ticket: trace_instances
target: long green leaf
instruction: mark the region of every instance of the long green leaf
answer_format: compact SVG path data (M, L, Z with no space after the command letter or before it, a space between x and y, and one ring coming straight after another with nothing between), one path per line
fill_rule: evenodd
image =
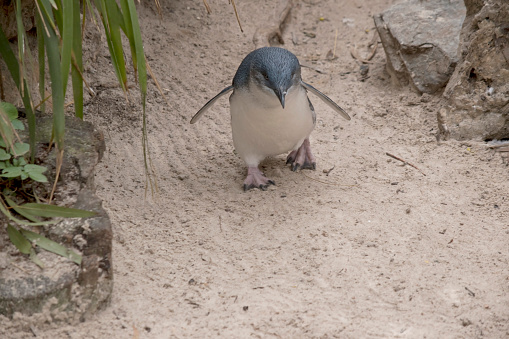
M49 1L51 5L54 9L58 9L57 2L56 4L55 0L49 0Z
M23 205L19 205L18 208L26 211L30 214L34 216L47 217L56 217L79 218L85 218L95 216L96 212L78 209L59 206L37 203L28 203Z
M127 77L124 57L123 56L123 50L120 32L120 27L123 23L123 19L117 5L115 1L103 1L107 14L107 21L110 32L111 44L109 41L108 43L114 51L115 58L113 62L118 63L114 67L118 69L121 79L123 86L124 91L127 91Z
M7 230L9 237L11 241L21 253L25 254L29 254L32 247L29 241L15 228L9 224L7 226Z
M44 265L43 263L39 258L36 253L34 248L32 247L30 250L30 254L29 256L32 261L42 269L43 267L44 269Z
M25 31L22 19L21 4L21 0L16 0L15 10L16 10L17 37L18 41L18 58L20 73L21 78L25 78L26 71L25 70L24 56L25 38L24 40ZM24 86L21 89L21 95L24 96Z
M65 97L69 75L71 63L71 56L73 47L74 25L75 18L73 9L75 1L62 1L63 6L61 11L63 18L63 25L60 30L60 34L62 38L61 57L61 66L63 96ZM77 24L79 25L80 21L78 17ZM79 8L79 1L77 6Z
M23 23L21 10L21 6L20 6L16 13L17 29L18 46L19 54L18 60L20 64L21 72L23 78L30 84L34 83L36 80L36 74L34 73L35 65L33 54L30 48L30 44ZM19 3L24 1L15 0Z
M53 8L52 13L53 11L53 17L55 21L59 31L62 32L63 30L64 23L63 14L63 2L65 2L65 0L64 1L60 0L54 1L56 0L49 0L49 1Z
M46 250L59 255L67 258L71 260L80 266L82 260L82 256L60 244L41 235L37 233L29 231L30 230L21 229L22 236L24 236L34 244Z
M45 113L45 104L44 100L45 96L45 54L44 41L43 24L40 15L35 15L38 46L38 50L39 82L39 93L41 101L41 105L40 108L41 112Z
M73 41L72 56L73 62L71 67L73 93L74 101L75 116L83 120L83 81L82 76L83 72L82 49L82 31L80 23L80 7L78 3L73 8ZM85 10L83 12L85 16Z
M5 204L1 198L0 201L0 212L1 212L10 220L16 223L21 225L34 226L42 226L56 223L58 221L54 221L38 222L36 223L23 220L17 218L12 215L5 205Z
M155 171L152 165L150 157L146 119L146 104L147 82L147 71L145 61L145 57L143 48L139 23L135 5L133 0L121 0L126 2L129 13L128 14L130 18L130 24L126 18L126 26L131 25L132 27L132 36L138 68L138 80L140 88L143 113L142 138L142 142L144 161L146 180L150 185L152 192L157 191L157 183L155 180ZM123 16L127 15L125 12Z
M112 64L119 83L125 93L127 91L126 86L124 79L126 79L126 75L124 76L120 68L120 63L123 62L123 55L117 55L117 51L113 44L112 39L110 25L108 19L108 15L105 2L102 0L95 0L95 3L100 15L105 31L106 39L112 60ZM122 59L122 61L119 60Z
M4 194L4 197L8 205L13 209L19 214L31 221L34 222L40 222L42 221L38 219L27 211L18 207L20 206L16 204L16 203L6 196Z
M124 28L125 26L124 32L128 38L131 52L131 58L132 58L136 81L137 81L137 67L138 69L137 59L136 46L134 38L132 21L131 19L129 7L127 0L120 0L120 4L122 9L122 13L124 20Z
M31 161L34 162L35 152L35 129L36 127L35 116L33 112L33 105L26 80L20 76L20 71L19 64L0 25L0 55L4 61L21 95L26 112L29 129L29 141L31 152Z
M84 2L84 6L88 8L91 14L92 20L95 25L99 28L96 17L94 11L94 9L91 4L90 0L85 0ZM85 15L85 7L84 9L84 17Z
M19 64L13 52L0 24L0 54L2 58L6 64L8 69L11 74L11 76L15 83L19 90L21 87L21 81L19 69Z
M48 29L44 38L51 81L53 104L53 129L54 137L58 151L64 150L65 117L64 104L64 95L65 91L63 85L63 80L60 55L58 45L59 47L59 41L55 30L51 28L55 26L52 20L51 4L49 0L38 0L42 8L45 8L46 15L42 18Z
M111 2L111 9L113 14L114 14L114 18L115 22L119 25L120 29L127 35L127 30L124 18L122 11L116 2Z
M45 6L46 2L43 3L42 0L36 0L35 2L39 11L38 12L44 20L43 19L43 23L46 33L48 33L49 27L46 26L48 23L55 32L57 30L52 13L52 9ZM58 9L57 6L52 6L56 9ZM53 0L48 1L53 2Z
M138 80L142 97L142 104L145 105L147 89L147 72L146 68L144 51L142 41L141 34L141 30L139 24L138 17L136 12L136 8L133 0L126 0L128 5L130 20L130 24L132 27L132 37L135 50L137 69L138 67Z
M10 115L12 114L12 109L13 108L9 107L13 105L5 102L1 102L0 105L0 138L2 139L8 150L12 149L14 145L14 135L15 131L11 121ZM13 106L16 113L17 115L17 109Z

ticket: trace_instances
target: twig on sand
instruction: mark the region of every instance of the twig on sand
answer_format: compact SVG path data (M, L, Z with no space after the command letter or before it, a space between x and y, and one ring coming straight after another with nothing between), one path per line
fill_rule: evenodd
M203 0L203 3L206 9L208 14L211 14L212 12L210 7L207 1L208 0Z
M230 0L230 1L232 5L238 22L239 26L240 29L242 33L244 32L242 28L240 20L234 0Z
M386 151L386 155L391 157L404 163L405 164L407 164L412 167L416 169L422 174L425 176L427 175L419 169L419 168L412 164L394 155L387 152Z
M371 50L370 49L370 53L365 59L360 56L356 46L355 44L350 50L351 56L362 63L374 63L374 62L370 60L375 56L377 50L378 42L378 33L375 29L371 42L368 46ZM372 46L371 48L369 47Z
M155 3L159 14L161 19L162 19L162 10L161 5L159 0L155 0Z
M229 2L232 6L234 10L235 15L241 32L244 32L242 27L235 2L235 0L229 0ZM208 14L211 14L212 12L211 8L207 1L208 0L203 0L203 3L205 7ZM157 3L160 0L156 0Z
M466 289L467 291L468 292L470 296L475 297L475 293L468 288L469 287L465 287L465 291Z
M312 66L311 65L306 63L307 62L301 62L301 67L309 68L309 69L313 70L318 73L321 74L327 74L326 72L322 71L322 70Z
M312 177L308 175L303 172L299 172L299 173L307 178L320 183L323 184L331 186L335 186L350 187L355 187L359 185L357 184L341 184L337 182L331 182L325 181L315 178Z
M287 0L286 4L284 8L279 15L277 22L270 26L269 27L263 26L258 27L253 37L253 42L256 48L258 48L270 46L270 41L277 38L280 43L284 44L282 36L282 31L291 11L293 7L293 0Z
M509 146L509 142L503 142L505 143L492 144L488 144L487 147L493 149L502 148L508 146Z
M325 172L326 176L329 176L330 172L335 168L335 165L333 165L333 167L327 170L328 169L324 169L323 172L324 174Z
M335 36L334 45L333 54L332 58L334 59L336 56L336 51L337 41L338 33L338 29L336 28Z

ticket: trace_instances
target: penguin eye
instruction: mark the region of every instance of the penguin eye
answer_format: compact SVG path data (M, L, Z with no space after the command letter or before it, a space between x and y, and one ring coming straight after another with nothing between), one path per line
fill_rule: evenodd
M264 78L264 79L268 81L269 79L269 77L267 73L263 72L262 75Z

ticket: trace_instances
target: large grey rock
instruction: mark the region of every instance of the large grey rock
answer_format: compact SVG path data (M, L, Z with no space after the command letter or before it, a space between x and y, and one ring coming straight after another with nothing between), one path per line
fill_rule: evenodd
M8 39L14 39L17 35L17 27L15 7L14 6L16 1L12 0L0 0L0 25L5 34ZM28 31L34 27L35 27L35 18L34 18L36 7L34 1L30 0L21 0L21 14L23 25L26 31Z
M458 60L457 52L461 27L465 16L465 7L462 0L413 0L392 6L383 13L374 16L375 24L381 38L387 58L387 69L396 82L402 85L410 84L420 92L433 93L445 86L454 70Z
M112 240L111 224L99 198L95 194L94 179L94 169L103 154L105 147L103 136L91 124L69 116L66 120L66 148L58 189L55 195L60 204L97 212L95 217L84 219L65 219L56 224L38 228L47 237L81 253L83 258L80 267L67 259L42 250L39 255L46 266L42 271L27 258L7 255L0 256L0 327L5 326L27 330L26 326L42 326L47 323L59 321L74 323L87 319L89 315L108 304L113 286L113 273L111 260ZM48 177L54 175L55 157L54 150L48 153L47 147L52 131L52 116L37 117L37 129L38 153L48 156L43 163L49 170ZM12 244L4 242L0 249L0 254L4 254ZM0 238L5 237L4 220L0 219ZM12 322L5 318L15 318Z
M460 60L444 92L448 104L439 111L439 127L442 132L442 138L451 137L455 139L500 139L509 137L509 0L465 0L467 15L461 33Z

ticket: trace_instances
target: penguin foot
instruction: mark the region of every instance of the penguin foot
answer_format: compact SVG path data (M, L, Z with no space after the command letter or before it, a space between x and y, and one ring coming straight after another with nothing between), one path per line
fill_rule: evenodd
M306 138L302 144L298 149L291 152L287 157L286 164L290 164L292 171L296 171L299 169L309 169L316 170L316 160L311 151L309 138Z
M275 185L275 182L265 177L263 173L259 169L258 167L248 167L248 175L244 181L243 190L247 191L254 188L258 188L264 191L268 188L269 185Z

